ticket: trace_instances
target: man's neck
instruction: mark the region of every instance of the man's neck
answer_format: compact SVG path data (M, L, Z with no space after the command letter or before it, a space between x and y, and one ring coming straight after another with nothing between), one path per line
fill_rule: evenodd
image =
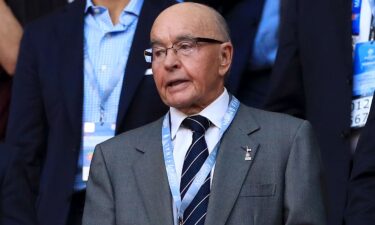
M120 16L123 10L128 4L131 1L129 0L92 0L95 6L102 6L106 7L109 11L109 12L112 22L114 25L118 23L119 21Z

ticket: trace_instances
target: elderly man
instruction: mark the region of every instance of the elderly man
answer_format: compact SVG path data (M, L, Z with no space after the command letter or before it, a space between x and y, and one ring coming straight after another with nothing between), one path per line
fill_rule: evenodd
M94 155L88 183L83 223L87 225L102 224L135 225L200 224L213 225L224 224L299 225L303 224L318 225L325 225L325 208L322 195L320 155L308 122L279 114L262 111L244 106L232 95L225 90L224 81L232 61L233 49L224 20L217 12L210 8L196 3L181 3L168 8L159 15L153 25L151 33L151 49L145 51L146 59L151 62L157 89L162 99L170 108L169 112L158 121L118 136L97 146Z

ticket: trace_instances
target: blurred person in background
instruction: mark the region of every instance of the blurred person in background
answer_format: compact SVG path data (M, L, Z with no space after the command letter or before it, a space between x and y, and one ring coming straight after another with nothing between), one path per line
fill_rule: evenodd
M266 109L290 114L310 121L316 133L321 150L327 187L329 219L327 224L334 225L342 225L344 220L344 212L347 201L347 190L351 167L351 161L361 128L365 125L370 109L373 91L375 90L375 71L373 65L375 59L372 55L375 50L373 43L374 35L374 25L372 0L334 0L330 1L322 0L284 0L281 5L280 35L279 48L270 84L270 93L266 101Z
M148 35L153 21L160 11L176 2L167 0L82 0L75 1L56 12L34 22L26 27L21 45L13 87L11 106L6 138L9 149L17 149L14 159L10 165L4 181L1 199L3 208L3 224L68 225L81 224L86 187L92 154L96 144L110 138L119 133L140 126L156 119L166 112L167 108L161 101L156 90L150 67L144 60L142 52L148 45Z
M374 136L375 128L375 104L373 104L366 124L361 133L356 150L354 154L353 165L348 191L348 203L345 216L345 225L371 225L375 224L375 140Z
M6 170L15 151L8 149L4 142L6 127L8 121L9 107L11 98L12 78L15 72L20 43L23 32L23 27L28 23L68 3L67 0L0 0L0 191L6 171ZM2 210L0 205L0 213Z
M5 137L5 131L8 118L11 90L11 79L14 74L19 50L20 43L23 32L23 26L28 23L66 4L72 0L0 0L0 143Z

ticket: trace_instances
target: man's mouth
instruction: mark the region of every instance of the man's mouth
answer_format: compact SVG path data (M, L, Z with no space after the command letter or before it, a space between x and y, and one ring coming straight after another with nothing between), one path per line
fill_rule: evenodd
M167 83L167 86L170 87L176 86L181 84L187 82L187 80L173 80L175 81L171 81Z

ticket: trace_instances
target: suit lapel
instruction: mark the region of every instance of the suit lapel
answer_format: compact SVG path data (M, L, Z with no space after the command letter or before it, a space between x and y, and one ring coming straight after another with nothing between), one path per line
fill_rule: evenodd
M135 95L136 91L144 76L146 70L150 68L152 65L145 62L143 53L145 49L149 48L149 42L150 44L149 36L152 24L154 20L160 11L161 5L155 5L155 3L151 1L144 1L142 9L139 18L131 49L129 55L128 61L126 66L125 75L123 81L118 114L117 119L117 128L124 127L119 125L123 123L124 117L125 117L134 95Z
M145 205L147 213L150 219L151 224L173 224L172 202L163 156L161 136L161 119L157 123L153 123L154 126L149 129L150 133L144 135L148 140L142 140L137 150L143 154L133 167L137 183Z
M69 5L64 9L63 13L68 15L61 16L64 18L64 22L58 23L57 31L60 47L59 51L61 54L59 72L63 96L69 119L75 137L80 138L80 129L82 122L83 96L83 42L84 20L84 13L85 1L76 1Z
M256 141L251 139L251 134L259 129L257 124L254 119L250 116L248 111L244 112L243 106L241 106L232 124L224 136L219 151L215 167L207 215L205 225L216 225L225 224L228 217L237 199L243 183L254 160L259 145ZM246 147L251 148L251 160L245 160L246 151Z

